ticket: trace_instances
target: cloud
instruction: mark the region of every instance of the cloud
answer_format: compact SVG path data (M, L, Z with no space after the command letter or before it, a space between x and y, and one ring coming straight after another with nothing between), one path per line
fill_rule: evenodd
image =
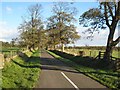
M1 27L7 24L6 21L0 21L0 27Z
M79 26L77 28L77 31L81 37L82 38L78 40L75 44L80 45L95 45L93 46L97 45L100 46L98 45L103 46L105 46L107 44L107 40L109 32L109 29L107 28L104 30L100 30L99 34L96 32L94 35L94 37L92 41L88 40L90 39L86 39L84 38L88 35L86 34L81 33L87 29L88 28ZM119 33L117 29L116 28L114 36L114 40L117 38Z
M18 36L18 32L16 28L12 28L8 27L7 23L4 21L0 21L0 33L1 31L0 36L0 41L6 41L10 42L12 39L13 38L17 37Z
M7 12L12 12L12 8L7 6L6 9Z
M1 39L0 37L0 41L7 42L6 39Z

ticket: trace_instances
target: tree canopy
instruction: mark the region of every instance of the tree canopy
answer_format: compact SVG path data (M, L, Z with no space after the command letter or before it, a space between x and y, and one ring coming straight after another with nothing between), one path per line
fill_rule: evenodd
M111 2L98 2L100 3L98 8L94 8L90 9L82 14L80 17L79 22L81 23L79 24L89 28L87 29L86 33L87 31L90 35L87 37L92 37L94 32L97 31L102 30L100 29L105 29L106 27L109 28L109 33L107 43L106 52L105 56L104 56L107 61L110 57L110 55L112 51L112 47L116 46L120 41L120 36L117 36L119 37L115 40L113 40L115 31L117 27L118 23L119 25L120 15L120 1L113 1Z
M62 49L64 52L64 44L74 43L75 40L79 39L79 37L80 37L76 31L76 27L75 27L74 23L76 20L74 16L75 12L76 14L77 12L75 8L70 6L70 3L60 2L56 3L55 2L53 9L52 8L53 14L49 19L48 17L48 22L47 26L48 32L49 30L48 34L51 39L52 40L54 40L50 43L53 43L54 46L58 44L61 45L62 45Z
M27 14L28 17L27 18L23 17L23 22L24 23L20 24L19 28L20 32L20 38L23 43L27 45L30 50L31 50L32 47L34 49L37 45L39 48L40 44L39 46L40 42L40 31L43 30L43 25L41 17L41 8L42 8L40 4L37 4L29 7L28 8L28 14L27 12L28 16Z

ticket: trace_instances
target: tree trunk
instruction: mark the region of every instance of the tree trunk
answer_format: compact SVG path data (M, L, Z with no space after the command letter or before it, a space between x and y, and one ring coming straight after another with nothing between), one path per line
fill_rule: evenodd
M54 51L56 48L54 44L54 46Z
M32 52L31 47L30 45L28 48L30 52Z
M33 52L34 49L36 49L34 48L34 44L33 44L29 46L29 50L30 52ZM33 49L33 50L32 50Z
M104 6L105 10L104 9L105 13L106 24L109 28L109 34L107 42L106 53L105 51L104 60L105 60L109 62L110 61L110 57L112 53L112 48L118 43L119 39L118 40L116 44L115 45L113 39L115 31L115 30L117 26L117 24L119 20L117 17L120 15L119 11L120 9L119 5L120 7L120 2L118 2L118 6L115 12L115 16L112 17L112 21L110 25L108 17L107 13L108 15L107 9L107 5L106 7L107 3L106 2ZM110 13L112 13L111 11ZM109 7L109 6L108 5L108 7Z
M29 45L27 45L27 50L29 50Z
M108 62L110 61L110 57L112 54L113 42L114 30L115 29L111 29L108 37L106 50L104 56L104 60Z
M33 49L35 52L35 45L33 43Z
M62 52L64 52L64 44L62 42Z
M110 61L110 58L112 54L112 47L109 43L106 48L105 55L104 56L104 60L108 62Z

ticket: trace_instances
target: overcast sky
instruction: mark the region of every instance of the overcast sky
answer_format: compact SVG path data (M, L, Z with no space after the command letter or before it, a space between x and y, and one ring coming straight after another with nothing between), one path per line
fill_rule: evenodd
M25 0L22 1L18 0L5 0L1 2L0 3L0 41L8 41L8 42L12 40L10 39L17 37L19 34L17 29L20 24L21 22L22 24L22 20L21 16L25 16L27 12L27 8L31 5L38 3L42 5L43 9L41 10L43 11L42 14L43 21L46 21L46 18L50 17L52 14L51 9L52 11L53 2L51 1L56 1L54 0L39 0L39 3L38 0L26 0L26 2L22 2ZM83 46L87 45L92 46L90 45L95 46L105 46L106 44L108 34L108 30L107 29L105 30L101 30L99 34L96 33L94 36L93 40L92 41L90 40L85 39L86 34L81 33L87 28L85 28L79 25L79 22L77 21L75 24L77 28L77 32L78 30L80 37L81 35L81 39L80 39L76 42L75 43L76 46ZM80 15L84 12L90 9L90 8L97 7L98 7L98 2L95 2L95 0L90 1L88 0L84 0L84 3L83 0L79 1L81 0L66 0L69 1L74 1L74 2L73 6L77 8L78 12L78 14L74 17L78 20L79 20ZM115 38L118 36L118 30L116 30L114 39ZM59 0L56 0L57 1Z

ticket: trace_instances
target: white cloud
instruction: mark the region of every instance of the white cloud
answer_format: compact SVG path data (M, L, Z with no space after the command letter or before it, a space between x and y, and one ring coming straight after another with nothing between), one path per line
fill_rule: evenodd
M0 41L7 42L6 39L1 39L0 37Z
M6 41L10 42L12 38L13 38L17 37L18 33L17 29L8 27L7 23L5 21L1 22L3 21L0 21L0 41Z
M79 26L78 28L77 26L77 30L79 34L81 37L82 38L78 40L75 44L80 45L96 45L105 46L107 44L107 40L109 32L108 28L105 30L101 30L98 35L97 31L94 35L93 41L91 41L87 39L83 38L87 36L87 34L85 34L81 33L87 29L87 28ZM114 36L114 41L118 36L118 30L116 30Z
M7 24L6 21L0 21L0 26L3 26Z
M12 8L7 6L6 9L9 13L10 12L12 11Z

